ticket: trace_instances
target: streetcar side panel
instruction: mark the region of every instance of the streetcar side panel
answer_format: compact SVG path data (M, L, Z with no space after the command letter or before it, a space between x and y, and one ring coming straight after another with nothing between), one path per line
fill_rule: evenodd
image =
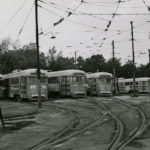
M144 81L139 81L138 84L138 92L141 93L148 93L149 89L149 87L148 80Z

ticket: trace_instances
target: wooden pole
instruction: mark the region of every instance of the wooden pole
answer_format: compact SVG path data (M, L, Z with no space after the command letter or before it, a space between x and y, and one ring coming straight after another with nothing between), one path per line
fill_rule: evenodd
M134 47L134 40L133 27L133 22L132 21L130 22L131 26L131 33L132 47L132 55L133 61L132 59L133 63L133 96L134 96L138 95L136 93L136 88L135 75L135 60Z
M113 81L114 92L114 96L116 93L116 77L115 64L115 60L114 47L114 39L112 42L112 48L113 62L113 77L114 83Z
M38 0L35 0L35 19L36 33L36 42L37 56L37 77L38 91L38 106L40 109L41 105L41 93L40 80L41 76L40 78L41 75L40 70L40 63L39 48L39 41L38 26Z

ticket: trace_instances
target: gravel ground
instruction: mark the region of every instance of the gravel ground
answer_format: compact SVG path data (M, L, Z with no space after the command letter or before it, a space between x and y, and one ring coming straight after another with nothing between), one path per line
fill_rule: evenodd
M37 106L33 106L29 104L20 103L14 102L9 102L1 101L0 103L2 107L4 118L5 126L5 130L1 130L0 135L0 150L20 150L27 149L37 144L47 138L49 138L62 129L70 122L70 115L63 111L52 108L50 109L45 109L44 107L40 109L37 108Z

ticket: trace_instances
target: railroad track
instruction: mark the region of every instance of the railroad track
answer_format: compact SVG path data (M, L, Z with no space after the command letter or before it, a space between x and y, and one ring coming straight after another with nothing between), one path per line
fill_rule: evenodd
M144 111L142 111L137 107L131 105L125 102L121 102L119 100L120 103L124 103L123 104L128 106L132 109L136 110L139 115L139 125L137 126L135 131L129 136L124 140L122 140L124 141L120 143L116 150L121 150L128 144L142 133L145 128L145 124L146 118L144 113L142 112ZM115 100L118 102L118 101L116 98Z
M31 150L35 150L40 148L44 146L49 143L51 143L58 139L59 138L60 138L70 131L73 127L77 125L79 121L78 118L78 116L77 116L75 111L69 111L69 114L70 112L72 116L72 120L69 122L70 123L66 125L68 126L65 126L62 130L55 134L56 135L51 138L48 138L42 141L36 145L32 146L34 147L28 148ZM59 107L57 107L60 109L63 109Z
M128 106L129 108L134 110L138 113L139 123L139 124L136 128L134 132L133 132L121 142L118 141L118 145L116 144L117 145L115 149L116 150L121 150L137 137L142 133L145 128L145 124L146 118L144 113L139 108L129 104L121 100L121 101L118 99L116 98L112 101L114 101L121 104Z
M117 125L117 128L116 133L113 138L111 142L110 143L106 148L106 150L115 150L119 142L122 137L124 128L124 126L122 122L119 118L120 117L118 117L114 115L113 114L109 109L104 103L101 102L96 104L100 106L100 103L104 109L106 113L107 114L111 116L111 119L112 117L115 121Z
M97 117L93 120L83 126L80 129L76 130L72 131L74 132L70 132L68 135L68 131L72 129L76 121L71 121L73 122L69 124L66 128L61 131L55 136L51 138L47 139L46 139L40 143L39 143L31 148L29 149L32 150L45 149L45 150L50 148L51 147L52 147L57 144L63 142L67 140L84 132L93 128L97 125L101 125L107 121L109 120L103 120L104 116L105 118L106 112L102 111L103 113L103 115L99 115L100 111L98 108L95 112L95 107L91 108L93 107L87 107L83 106L84 108L94 111L97 115L99 117ZM61 109L66 109L70 111L73 111L74 113L74 110L70 108L65 108L61 106L55 106L54 104L52 105L45 105L43 104L44 107L55 107ZM75 114L77 115L77 111ZM77 117L78 116L74 117L77 118ZM82 107L81 105L80 107ZM78 121L79 123L79 120Z
M113 117L111 118L115 118L113 119L115 120L117 124L117 128L116 133L114 137L111 142L106 149L107 150L115 150L123 134L124 125L123 124L121 120L117 117L111 114L109 114Z

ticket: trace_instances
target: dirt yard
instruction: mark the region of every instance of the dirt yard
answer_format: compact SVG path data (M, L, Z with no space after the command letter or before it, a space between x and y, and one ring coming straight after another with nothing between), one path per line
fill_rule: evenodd
M0 103L4 119L5 128L3 130L1 124L0 135L0 150L29 150L33 149L42 150L48 149L57 150L103 150L108 148L118 130L118 126L116 122L110 115L105 112L105 110L101 104L102 101L104 105L107 105L108 110L114 115L118 117L122 121L124 125L124 132L123 137L120 137L120 142L126 139L130 135L132 134L139 124L139 117L137 112L129 107L115 101L116 99L122 102L125 102L134 107L138 107L145 114L146 120L145 124L144 129L141 135L137 137L125 146L123 150L150 150L150 116L149 118L150 110L150 97L146 96L133 97L127 96L118 96L116 97L97 97L77 99L56 99L52 101L47 101L42 103L42 108L38 108L36 103L19 102L7 100L1 100Z

